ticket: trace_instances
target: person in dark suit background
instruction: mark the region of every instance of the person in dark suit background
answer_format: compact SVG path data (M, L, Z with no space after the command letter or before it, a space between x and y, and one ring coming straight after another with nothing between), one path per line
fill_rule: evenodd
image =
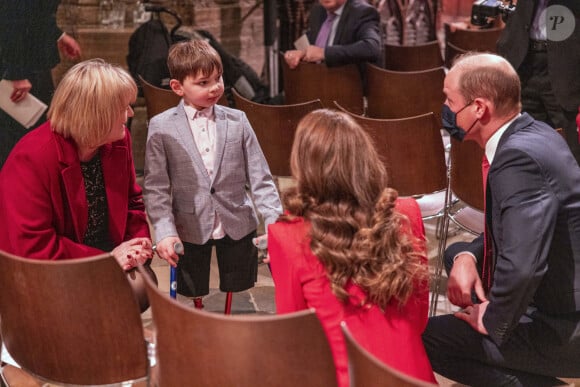
M13 89L11 100L17 103L22 101L26 96L30 92L49 106L54 89L51 71L60 61L59 50L66 56L72 59L80 58L81 52L80 47L74 39L58 28L56 20L56 15L60 0L17 0L19 1L0 1L0 14L2 18L0 25L0 78L12 81ZM26 129L0 109L0 169L4 163L9 153L18 140L26 133ZM45 115L38 120L37 125L47 120Z
M563 127L567 142L576 160L580 164L580 146L574 117L580 104L580 3L576 0L534 0L518 2L515 12L509 16L506 26L498 42L498 53L507 59L518 72L522 85L522 109L538 120L543 121L556 128ZM540 17L547 8L547 18Z
M444 89L447 98L444 113L457 128L465 132L465 140L475 141L484 149L489 168L486 183L486 211L487 241L481 236L470 243L449 246L447 254L452 266L448 282L447 294L450 301L464 309L452 315L444 315L430 318L422 339L435 372L464 384L475 386L515 385L520 386L552 386L562 383L555 377L580 377L580 339L580 170L564 140L553 128L520 111L520 82L516 71L504 58L493 54L467 54L452 67L445 80ZM473 293L479 300L477 304L472 301ZM490 248L490 254L484 254L486 246Z
M381 46L380 17L376 8L361 0L320 0L319 4L314 4L310 10L307 34L310 45L306 50L289 50L285 52L284 58L290 68L296 68L301 61L312 62L323 62L329 67L355 63L359 64L365 62L380 64L382 50ZM329 13L334 13L331 30L324 43L315 43Z

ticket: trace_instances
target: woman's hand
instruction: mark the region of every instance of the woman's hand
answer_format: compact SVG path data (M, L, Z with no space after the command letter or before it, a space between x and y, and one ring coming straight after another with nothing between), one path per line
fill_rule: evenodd
M140 237L123 242L110 253L113 255L124 270L128 270L144 263L153 256L152 244L150 238Z
M182 241L177 237L170 236L163 239L156 244L156 251L159 257L167 261L172 267L177 267L177 261L179 260L179 256L175 251L175 245Z

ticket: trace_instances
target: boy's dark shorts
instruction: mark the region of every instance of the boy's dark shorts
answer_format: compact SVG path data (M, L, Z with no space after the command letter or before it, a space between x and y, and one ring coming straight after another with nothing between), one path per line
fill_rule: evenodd
M219 271L220 287L221 292L239 292L253 287L257 279L257 268L258 262L257 249L251 241L256 235L256 230L239 240L234 240L227 236L218 240L210 239L206 244L200 245L184 242L184 255L178 260L177 281L177 293L187 297L199 297L209 294L209 285L212 247L215 246Z

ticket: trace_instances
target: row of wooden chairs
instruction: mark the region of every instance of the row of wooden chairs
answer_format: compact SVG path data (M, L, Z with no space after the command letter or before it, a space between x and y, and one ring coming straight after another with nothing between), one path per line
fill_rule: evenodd
M336 375L331 351L323 329L313 309L283 315L265 316L225 316L185 306L160 291L149 279L146 283L154 321L157 330L156 345L159 363L159 386L179 386L193 384L200 386L231 386L250 387L258 385L273 386L336 386ZM377 359L357 343L346 326L342 324L349 357L349 368L353 387L378 386L426 386L430 385L395 370Z
M19 257L0 251L0 282L3 288L0 294L0 336L9 353L21 368L20 373L28 374L30 379L55 384L75 385L196 386L336 386L336 377L332 355L323 329L314 311L309 310L283 315L259 316L226 316L185 306L157 288L141 266L139 270L143 276L152 311L156 334L150 340L155 344L156 366L151 367L150 358L137 303L124 273L112 256L107 254L85 259L54 261L36 260ZM405 375L380 362L359 345L343 326L354 387L377 385L425 386L426 384Z
M441 134L439 119L431 112L410 117L391 119L378 119L363 116L350 111L335 101L334 108L347 113L371 135L388 172L390 186L398 190L400 195L416 197L422 212L423 219L441 219L440 235L434 279L430 313L434 314L437 306L442 274L442 261L449 234L450 222L467 231L477 234L483 230L483 199L481 169L481 158L484 151L475 143L452 140L449 163L445 159L445 150ZM290 174L289 159L292 142L297 122L310 111L321 107L321 102L317 100L302 104L277 106L262 105L248 100L233 91L236 107L246 112L249 120L256 132L258 139L273 173L284 177Z
M441 48L437 40L417 45L398 45L384 44L384 66L386 70L401 71L415 71L426 70L444 66L450 68L453 59L458 52L477 51L496 52L496 45L504 27L484 28L485 29L457 27L449 23L445 23L444 28L445 49L443 59Z

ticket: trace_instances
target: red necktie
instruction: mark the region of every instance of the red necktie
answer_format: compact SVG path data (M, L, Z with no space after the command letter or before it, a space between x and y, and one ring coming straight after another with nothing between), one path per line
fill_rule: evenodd
M329 38L333 23L333 21L336 16L336 14L329 12L326 19L322 25L318 33L316 40L315 45L322 48L326 47Z
M487 192L487 178L490 165L485 154L484 153L482 161L482 173L483 181L484 203L485 223L484 238L484 255L482 265L482 282L485 292L488 293L491 287L493 279L493 268L494 264L493 259L493 244L490 231L490 226L487 221L487 210L486 208L487 200L486 196Z

